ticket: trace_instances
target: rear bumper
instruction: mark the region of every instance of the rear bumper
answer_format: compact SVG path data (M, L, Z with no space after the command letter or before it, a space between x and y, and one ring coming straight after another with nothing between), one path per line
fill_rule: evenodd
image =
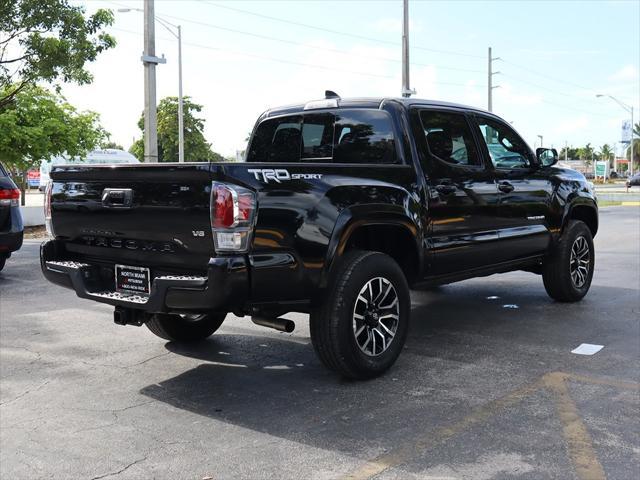
M0 232L0 257L8 257L10 253L16 251L20 249L23 243L23 232L22 230L14 232Z
M106 285L100 274L100 267L87 263L68 259L62 243L55 240L43 242L40 251L41 268L45 277L53 283L74 290L79 297L116 306L139 309L152 313L161 312L186 312L229 311L238 310L247 303L249 288L249 275L247 262L244 256L214 257L209 260L206 276L169 275L157 276L153 278L150 295L145 296L115 292L112 285Z

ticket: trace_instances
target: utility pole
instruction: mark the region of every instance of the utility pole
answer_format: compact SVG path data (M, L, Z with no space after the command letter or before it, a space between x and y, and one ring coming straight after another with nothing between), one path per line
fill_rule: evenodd
M409 70L410 66L409 61L409 25L408 0L403 0L403 23L402 46L402 97L408 98L413 94L415 94L415 90L411 90L410 85L410 81Z
M630 158L629 169L630 175L633 175L634 148L634 110L633 106L630 106L631 120L631 126L630 149Z
M145 0L145 9L131 8L119 8L117 12L128 12L132 11L143 12L145 15L145 52L142 58L143 63L145 66L145 162L147 159L147 138L147 105L146 98L150 99L148 104L153 105L153 117L156 118L155 83L155 65L167 63L165 57L155 57L155 47L153 38L154 32L151 34L150 49L147 48L147 3L151 3L151 17L150 21L154 26L156 20L174 36L178 41L179 90L178 99L178 117L179 139L179 162L184 162L184 139L183 116L182 62L181 26L172 24L160 17L153 18L153 0ZM147 67L153 67L153 80L147 83ZM149 161L157 161L157 140L150 140L156 147L156 160ZM152 121L156 126L152 130L157 133L157 120ZM148 84L153 89L153 93L148 93ZM149 97L153 95L153 102ZM146 53L150 50L152 53Z
M142 60L144 65L144 83L145 97L144 120L144 162L157 162L158 160L156 94L156 65L158 62L154 61L155 57L155 30L154 7L154 0L144 0L144 51Z
M540 140L540 148L543 148L543 135L537 135L537 136Z
M178 118L179 140L179 161L180 163L184 162L184 136L183 113L183 99L182 76L182 51L181 30L181 26L177 25L178 51L179 73L179 86L178 109Z
M565 139L565 162L567 162L568 152L568 143Z
M493 90L500 87L498 86L493 86L493 76L498 74L501 72L493 72L493 61L499 60L501 57L492 57L492 48L488 46L488 111L492 112L493 107L492 94Z

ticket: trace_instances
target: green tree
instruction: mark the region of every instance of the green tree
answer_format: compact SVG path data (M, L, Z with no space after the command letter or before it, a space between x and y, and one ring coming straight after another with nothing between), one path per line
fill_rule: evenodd
M224 161L223 157L212 150L211 144L206 141L203 132L205 120L194 115L201 112L203 107L191 101L189 97L183 97L184 127L184 156L186 162L215 162ZM158 127L158 162L177 162L179 146L178 119L178 97L166 97L160 101L157 109ZM144 139L139 139L130 147L130 152L142 162L144 157ZM144 132L144 116L141 116L137 126Z
M85 66L87 62L94 61L99 53L114 46L115 42L114 38L103 31L104 27L112 24L114 19L111 11L102 9L90 16L85 18L83 7L70 5L68 0L0 0L0 87L2 91L0 98L0 110L9 105L15 96L30 85L34 85L39 81L54 83L59 81L86 84L92 82L92 76Z
M640 137L640 123L635 123L637 124L634 124L633 132L633 136L636 137Z
M100 148L105 149L115 149L124 150L124 147L117 143L109 140L110 141L104 141L100 144Z
M578 154L580 159L584 161L587 167L591 166L592 162L596 157L594 149L589 142L585 146L578 149Z
M633 160L634 167L633 171L637 171L637 166L640 162L640 138L634 138L633 141L633 146L634 162ZM629 159L630 157L631 152L631 148L628 146L625 153L625 158Z
M559 154L559 158L564 161L566 153L566 156L567 160L574 160L580 158L580 150L579 148L567 147L563 147L560 152Z
M608 160L611 168L613 167L613 153L614 153L612 149L608 144L605 144L601 147L600 148L599 155L602 160Z
M23 88L14 95L13 101L0 112L0 159L16 176L24 193L27 170L38 167L41 162L58 155L80 156L93 149L108 136L100 126L98 115L93 112L78 112L60 96L40 87L30 85ZM5 88L0 88L0 95L6 95L7 90L13 90L16 86L10 85Z

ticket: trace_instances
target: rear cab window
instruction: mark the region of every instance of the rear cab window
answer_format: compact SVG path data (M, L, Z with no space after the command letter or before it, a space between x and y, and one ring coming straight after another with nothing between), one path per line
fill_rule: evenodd
M330 112L310 113L280 117L265 120L259 124L254 133L247 157L247 162L310 162L376 164L400 164L396 149L396 141L390 116L386 111L369 109L339 109Z

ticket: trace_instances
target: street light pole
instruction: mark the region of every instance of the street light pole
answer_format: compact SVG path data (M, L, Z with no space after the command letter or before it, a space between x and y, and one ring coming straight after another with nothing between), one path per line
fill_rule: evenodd
M537 136L540 140L540 148L543 148L543 135L537 135Z
M633 175L634 146L634 109L633 105L628 105L622 102L616 98L610 95L606 94L596 94L597 98L607 97L614 101L626 111L630 113L631 117L631 124L630 147L629 175Z

